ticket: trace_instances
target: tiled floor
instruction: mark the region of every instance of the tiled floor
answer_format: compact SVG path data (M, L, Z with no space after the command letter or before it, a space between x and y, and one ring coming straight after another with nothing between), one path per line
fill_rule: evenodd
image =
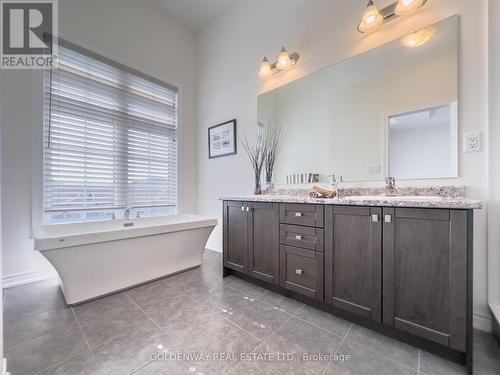
M5 353L11 375L52 375L109 374L113 375L240 374L282 375L343 374L415 374L465 374L464 368L409 346L232 277L221 279L221 254L206 251L203 267L72 308L66 306L55 281L49 281L7 289L5 293L4 316ZM490 335L476 331L476 374L500 374L500 349ZM318 354L337 353L352 356L349 361L330 361L324 358L302 358L302 353ZM282 354L281 358L270 361L265 359L277 353L294 353L298 361L285 360L291 354ZM241 361L240 354L253 353L254 359ZM182 353L189 357L179 360Z

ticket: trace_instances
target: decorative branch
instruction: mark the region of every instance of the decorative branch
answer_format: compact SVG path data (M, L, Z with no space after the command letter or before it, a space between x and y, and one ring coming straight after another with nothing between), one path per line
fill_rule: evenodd
M249 144L246 134L244 140L240 140L249 158L251 163L254 170L255 184L255 190L254 194L258 195L262 194L261 183L261 176L263 167L266 159L267 151L267 145L265 141L264 136L260 131L257 136L256 143L255 147Z
M282 130L280 126L275 127L271 126L267 126L265 133L265 140L267 152L265 162L266 182L268 186L272 186L272 180L274 168L277 157L279 153L282 142Z

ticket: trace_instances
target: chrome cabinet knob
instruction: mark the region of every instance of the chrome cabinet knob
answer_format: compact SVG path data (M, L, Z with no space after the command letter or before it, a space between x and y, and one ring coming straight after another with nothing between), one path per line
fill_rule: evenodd
M245 211L245 207L243 205L241 208L242 211Z
M392 215L385 215L384 218L384 222L387 223L392 223Z
M297 275L302 275L303 271L302 269L296 269L296 271L295 271Z
M374 223L380 222L379 221L379 216L377 215L373 215L371 216L372 220L370 220Z
M247 213L248 212L250 211L250 207L247 206L246 209Z

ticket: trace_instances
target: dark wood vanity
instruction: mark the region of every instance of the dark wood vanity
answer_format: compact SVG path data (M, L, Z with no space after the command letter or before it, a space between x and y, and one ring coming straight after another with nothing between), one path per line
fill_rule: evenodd
M355 322L451 359L471 364L472 326L472 241L473 209L467 209L355 206L345 205L223 200L223 254L224 276L232 274Z

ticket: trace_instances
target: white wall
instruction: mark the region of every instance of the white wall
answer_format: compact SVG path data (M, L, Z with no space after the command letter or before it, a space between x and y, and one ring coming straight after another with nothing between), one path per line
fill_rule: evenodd
M488 134L487 79L487 0L434 0L417 13L386 25L371 35L362 35L355 30L365 4L361 1L343 0L273 0L238 0L198 36L198 74L199 178L198 205L200 214L221 216L220 196L251 193L253 184L250 165L243 151L234 156L210 160L207 157L207 127L234 118L238 118L238 133L254 136L257 119L257 95L327 66L342 59L378 46L416 29L439 21L455 14L461 15L460 78L460 132L482 131L487 145ZM476 213L474 247L474 308L477 324L488 325L487 292L487 207ZM480 153L460 154L460 179L419 181L418 184L466 184L468 196L488 202L488 150ZM298 51L303 57L295 68L270 79L261 81L257 75L260 62L264 55L275 58L283 44L291 51ZM220 225L210 239L210 246L221 249L221 232ZM379 0L379 6L389 5L390 0Z
M488 218L490 225L489 237L488 238L489 293L488 297L490 305L495 306L497 318L500 322L500 230L497 229L500 227L500 46L498 43L498 37L500 34L500 25L498 21L500 18L500 2L497 0L489 0L489 8L489 80L490 130L489 146L490 156L490 189L489 214Z
M197 205L197 164L195 100L195 35L176 20L156 9L137 1L129 0L59 0L59 29L62 37L173 84L180 87L180 199L183 211L195 213ZM3 99L2 126L3 145L1 157L3 165L2 213L4 218L3 225L3 278L11 284L45 276L50 269L47 262L37 253L33 251L33 243L30 237L31 223L32 175L38 174L35 166L32 173L32 156L33 126L42 127L41 72L17 71L1 71L2 79L1 95Z

